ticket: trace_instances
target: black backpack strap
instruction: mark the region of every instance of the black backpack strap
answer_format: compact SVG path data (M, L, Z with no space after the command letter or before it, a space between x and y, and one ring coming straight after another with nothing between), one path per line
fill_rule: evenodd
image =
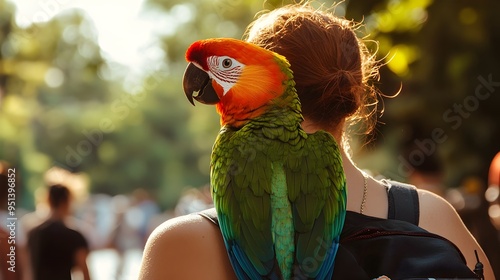
M394 219L409 222L413 224L418 226L419 222L419 200L417 190L415 186L398 182L386 180L389 185L388 196L388 219Z
M409 222L418 226L419 218L419 203L418 194L415 186L393 181L385 180L388 185L388 219L394 219ZM217 215L215 208L211 208L197 213L197 214L207 219L218 226L219 226Z
M215 209L216 208L212 208L196 213L199 215L207 219L216 225L219 226L218 220L217 213Z

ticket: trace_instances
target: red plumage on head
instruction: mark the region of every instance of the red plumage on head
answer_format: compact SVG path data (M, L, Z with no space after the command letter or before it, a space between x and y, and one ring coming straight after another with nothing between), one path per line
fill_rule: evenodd
M266 51L249 43L243 42L243 41L231 38L213 38L211 39L200 40L193 43L186 52L186 60L189 62L194 62L200 66L205 70L208 70L206 58L213 55L220 56L226 55L239 60L243 59L246 60L251 59L256 55L265 55L269 56L270 54Z
M276 60L277 58L276 54L252 44L240 40L228 38L218 38L198 41L194 42L188 49L186 53L186 57L187 61L195 63L205 71L209 71L207 62L207 58L211 56L228 56L236 60L245 65L240 77L238 81L225 95L221 94L223 88L215 81L211 81L214 87L219 96L220 100L217 104L217 110L221 116L222 125L228 123L237 126L241 125L243 121L258 116L266 108L262 106L281 94L284 90L283 81L287 79L285 74L281 70Z
M204 41L197 41L190 45L190 46L186 52L186 60L189 62L194 62L200 66L205 70L208 70L206 58L207 57L206 52L207 51L205 47L204 46Z

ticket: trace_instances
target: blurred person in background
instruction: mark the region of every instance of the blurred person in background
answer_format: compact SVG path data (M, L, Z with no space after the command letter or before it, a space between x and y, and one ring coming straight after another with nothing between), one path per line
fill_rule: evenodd
M489 204L489 208L488 212L491 219L497 230L500 230L500 169L500 152L498 152L492 160L490 166L489 170L488 183L488 189L486 190L485 197Z
M488 177L488 187L486 190L484 197L488 203L485 203L487 209L488 215L492 224L495 227L496 231L491 230L492 233L491 236L495 245L485 252L491 254L490 260L496 275L500 275L500 206L500 152L498 152L492 160L490 165ZM490 246L490 244L486 244L485 246Z
M176 205L174 210L175 216L180 216L202 211L209 208L213 207L213 204L210 192L210 188L208 184L200 188L190 188L185 191L179 199Z
M132 211L133 215L136 219L134 226L136 229L141 240L140 249L143 250L146 242L151 232L151 228L150 225L151 219L160 213L160 208L154 200L151 195L146 189L142 188L138 188L133 191L132 195L133 201Z
M81 233L71 228L67 221L71 211L71 194L67 186L58 185L51 185L48 190L48 198L50 209L50 213L48 219L28 233L28 248L30 264L30 272L35 280L56 280L71 279L72 270L75 269L81 272L84 280L90 280L89 270L86 263L89 252L88 243Z

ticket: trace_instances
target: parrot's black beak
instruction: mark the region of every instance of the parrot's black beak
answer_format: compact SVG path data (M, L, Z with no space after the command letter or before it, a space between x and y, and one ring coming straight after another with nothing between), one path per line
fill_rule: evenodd
M200 103L212 105L218 103L220 100L212 85L212 81L209 76L206 72L200 69L192 63L189 64L185 71L183 78L183 88L186 96L192 105L195 105L193 98L200 102Z

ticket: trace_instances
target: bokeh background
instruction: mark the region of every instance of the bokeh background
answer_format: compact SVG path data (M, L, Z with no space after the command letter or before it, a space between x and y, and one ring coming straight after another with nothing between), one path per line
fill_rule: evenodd
M218 116L213 107L200 105L193 107L186 100L180 84L185 67L184 52L194 40L213 37L241 38L245 28L259 10L276 8L291 1L207 0L0 0L0 159L9 162L17 171L17 212L27 230L45 213L44 190L49 182L67 182L76 194L75 219L81 221L95 253L91 257L91 269L96 279L100 270L102 279L135 279L145 239L154 227L170 217L195 211L211 206L208 188L210 151L219 128ZM337 15L363 22L358 34L370 41L368 45L382 63L380 80L375 82L385 97L381 97L376 128L370 135L354 133L352 140L353 156L358 165L377 176L413 183L442 195L456 207L467 225L484 247L500 276L498 234L500 214L498 183L500 171L490 168L493 158L500 150L500 31L500 1L430 0L349 0L338 4L334 10ZM331 7L334 2L324 1L313 5ZM110 272L103 277L103 266Z

